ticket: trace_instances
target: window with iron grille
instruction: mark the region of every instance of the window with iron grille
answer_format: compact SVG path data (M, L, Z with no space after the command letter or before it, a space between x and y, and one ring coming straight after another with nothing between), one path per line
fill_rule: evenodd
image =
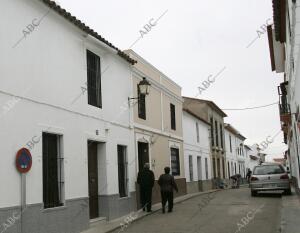
M140 93L139 86L137 86L139 100L138 98L138 114L139 118L146 120L146 100L145 95Z
M171 167L172 175L180 175L180 166L179 153L179 149L175 148L171 148Z
M221 148L225 148L223 146L223 131L222 124L220 124L220 136Z
M42 144L43 152L43 198L44 208L51 208L63 205L64 181L63 176L64 178L63 169L63 158L61 152L61 136L47 133L43 133L43 146Z
M218 135L218 125L216 120L215 123L215 132L216 136L215 134L216 138L216 146L218 147L219 146Z
M102 102L101 83L101 68L100 57L97 55L88 50L87 51L87 84L88 100L88 104L97 107L102 108Z
M228 160L228 177L229 179L231 175L230 172L230 164Z
M222 162L222 166L223 170L222 168L223 172L223 178L225 178L225 168L226 170L225 165L225 161L223 157Z
M193 159L192 155L189 155L189 169L190 181L193 181Z
M118 175L119 189L119 193L120 197L127 197L128 195L128 164L127 159L126 146L119 145L117 146L118 152Z
M211 129L211 145L214 146L214 130L213 123L213 119L211 116L210 121L211 127L210 125Z
M176 117L175 106L174 104L170 104L170 108L171 120L171 128L172 130L176 130Z
M199 133L199 125L197 121L196 123L196 132L197 142L201 141L200 140Z
M232 152L232 144L231 135L229 135L230 148L230 152Z

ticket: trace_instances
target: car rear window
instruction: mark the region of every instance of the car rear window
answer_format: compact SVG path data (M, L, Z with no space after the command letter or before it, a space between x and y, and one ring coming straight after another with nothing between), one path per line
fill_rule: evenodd
M274 174L278 174L285 173L284 169L281 166L277 165L266 165L262 166L259 166L254 168L253 174L256 175L263 175Z

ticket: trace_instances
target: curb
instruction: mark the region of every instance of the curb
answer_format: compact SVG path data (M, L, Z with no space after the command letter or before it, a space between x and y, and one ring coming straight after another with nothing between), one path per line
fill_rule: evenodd
M190 199L203 195L217 192L223 190L217 189L215 189L211 190L203 192L199 192L194 194L189 194L192 195L184 198L184 196L190 195L188 194L187 194L183 196L177 197L177 199L182 198L182 200L178 200L174 199L174 205L178 204ZM130 225L131 224L140 220L161 210L162 208L163 207L159 207L158 209L152 211L152 212L144 214L138 217L132 221L131 221ZM104 232L106 233L110 233L117 230L118 229L122 227L118 225L118 226L115 227L107 231ZM127 214L126 216L123 216L123 218L126 218ZM157 203L155 205L159 204L161 203ZM136 212L138 212L137 210Z

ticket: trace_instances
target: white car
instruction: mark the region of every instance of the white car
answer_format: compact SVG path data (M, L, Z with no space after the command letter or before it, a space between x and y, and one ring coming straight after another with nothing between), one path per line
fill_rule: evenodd
M252 175L250 181L251 194L252 196L256 196L258 191L264 191L283 190L285 194L290 195L291 193L290 179L288 174L285 170L282 165L270 163L271 164L264 164L257 166L254 167Z

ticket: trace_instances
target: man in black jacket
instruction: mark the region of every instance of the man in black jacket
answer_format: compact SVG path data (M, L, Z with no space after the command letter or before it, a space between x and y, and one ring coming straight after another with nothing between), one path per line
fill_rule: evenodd
M178 192L178 188L176 184L173 176L169 174L170 172L170 167L166 167L164 168L165 174L161 175L158 181L158 183L160 186L161 191L162 207L162 212L165 213L165 207L167 200L168 202L168 212L172 212L173 208L173 190L177 190L175 191Z
M139 184L140 188L140 194L141 204L144 212L147 207L147 212L151 212L152 202L152 189L154 185L154 174L150 169L149 163L145 163L144 168L143 170L138 173L137 183Z

